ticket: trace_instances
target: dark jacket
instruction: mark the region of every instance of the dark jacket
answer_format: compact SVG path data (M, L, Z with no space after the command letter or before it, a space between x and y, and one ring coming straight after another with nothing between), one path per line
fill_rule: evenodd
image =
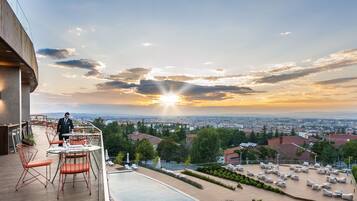
M59 119L57 127L57 132L61 133L59 134L70 133L71 129L73 129L74 128L73 123L71 119L68 119L66 123L65 120L65 118L60 118L62 119Z

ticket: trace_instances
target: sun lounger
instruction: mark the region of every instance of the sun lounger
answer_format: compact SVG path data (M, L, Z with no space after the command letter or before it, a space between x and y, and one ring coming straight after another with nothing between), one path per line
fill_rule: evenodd
M353 199L353 194L351 193L349 194L342 194L341 198L345 200L347 200L352 201Z
M315 163L314 166L316 168L320 168L321 167L319 163Z
M312 181L308 179L307 182L307 184L306 185L310 187L313 187L311 186L315 183L313 182Z
M331 189L331 184L329 183L323 183L323 185L321 187L324 189Z
M327 171L323 168L319 168L318 170L317 168L317 173L320 174L325 174L326 172Z
M278 180L276 183L276 185L282 188L285 188L286 186L286 182L281 180Z
M129 170L133 170L132 169L127 163L124 167L125 167L125 169Z
M333 193L333 197L342 197L342 193L343 194L341 190L338 190Z
M273 179L269 177L268 176L265 180L265 182L269 183L273 183Z
M347 181L346 177L342 177L340 178L336 178L337 182L340 183L346 183Z
M247 176L254 177L254 173L253 173L249 171L247 171Z
M131 167L135 170L139 169L137 168L139 167L135 164L134 163Z
M317 190L317 191L321 190L321 186L318 184L313 184L312 186L312 190Z
M292 174L291 179L297 181L299 180L299 176L297 175L293 175Z
M330 190L323 189L323 195L328 197L332 197L333 196L333 192L329 191Z

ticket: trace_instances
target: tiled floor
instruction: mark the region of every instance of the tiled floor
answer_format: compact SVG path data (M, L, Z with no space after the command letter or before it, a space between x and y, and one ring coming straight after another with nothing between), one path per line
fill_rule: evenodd
M15 186L17 181L23 169L22 168L18 154L8 154L10 155L0 156L0 201L56 201L58 181L58 176L55 180L53 184L49 184L46 189L43 185L36 181L33 183L20 189L16 193ZM76 183L74 189L71 182L65 185L64 193L61 193L59 200L84 201L98 200L98 182L92 175L92 195L90 196L84 181ZM37 159L46 159L46 151L48 144L45 134L45 130L43 127L33 126L33 130L36 142L36 147L39 151L37 155ZM57 165L58 159L58 155L49 155L47 158L50 158L54 160L52 167L52 176L54 175ZM41 172L45 172L45 168L40 168ZM72 180L71 175L68 180L68 181ZM80 180L81 175L77 176Z

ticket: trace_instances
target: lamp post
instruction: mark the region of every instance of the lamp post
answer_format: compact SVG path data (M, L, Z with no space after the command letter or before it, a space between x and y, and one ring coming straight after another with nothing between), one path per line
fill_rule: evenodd
M278 169L279 171L279 158L280 154L278 152L276 156L276 161Z

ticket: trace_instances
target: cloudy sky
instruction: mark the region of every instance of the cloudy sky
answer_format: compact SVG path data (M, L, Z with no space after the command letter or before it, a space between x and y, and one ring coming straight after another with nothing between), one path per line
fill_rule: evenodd
M39 87L31 97L32 113L65 111L80 112L129 114L168 114L172 115L211 114L263 114L309 112L357 112L357 5L356 1L333 2L301 0L291 1L238 1L234 0L198 1L183 0L179 1L158 0L98 1L87 0L65 1L36 0L28 1L22 0L22 6L30 22L33 41L36 49L40 72ZM169 107L159 100L167 94L173 94L179 98L177 102Z

